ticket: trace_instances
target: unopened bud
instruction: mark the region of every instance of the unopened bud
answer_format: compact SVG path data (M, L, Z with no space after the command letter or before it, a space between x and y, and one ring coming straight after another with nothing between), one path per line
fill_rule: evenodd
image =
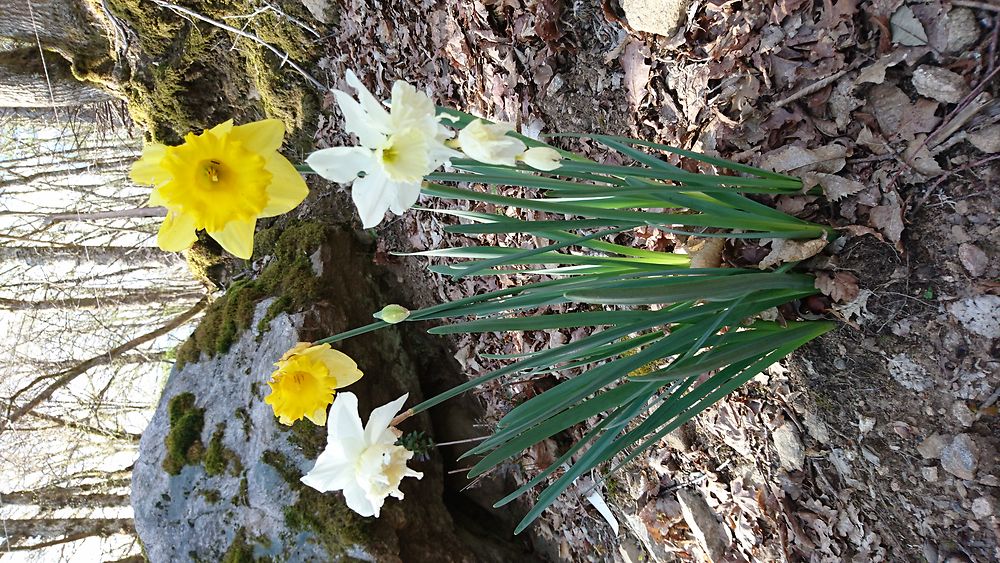
M410 311L404 307L396 304L385 305L383 309L373 315L376 318L390 324L396 324L405 320L409 317Z

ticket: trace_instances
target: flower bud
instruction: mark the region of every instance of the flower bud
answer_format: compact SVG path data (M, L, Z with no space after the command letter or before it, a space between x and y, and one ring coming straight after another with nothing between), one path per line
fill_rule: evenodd
M559 168L562 156L557 150L547 147L534 147L524 152L518 159L530 167L542 171L550 171Z
M379 319L389 324L396 324L405 320L409 317L411 311L397 304L391 304L386 306L381 310L373 314L374 318Z

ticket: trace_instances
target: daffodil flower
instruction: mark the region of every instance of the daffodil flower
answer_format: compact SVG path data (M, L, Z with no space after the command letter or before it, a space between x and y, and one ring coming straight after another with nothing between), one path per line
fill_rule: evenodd
M173 147L151 142L145 146L141 158L132 166L131 177L137 184L148 184L154 187L148 205L167 207L167 214L157 237L158 246L165 251L180 251L188 248L197 240L196 231L202 228L227 251L240 258L250 259L253 249L253 236L257 219L286 213L301 203L308 193L308 188L296 168L278 152L284 135L284 124L272 119L236 126L229 120L197 135L189 133L181 145Z
M557 150L547 147L536 147L528 149L524 142L507 134L513 130L507 125L490 123L476 118L459 131L457 139L462 152L470 158L486 164L514 166L520 161L537 170L550 171L559 167L562 156Z
M326 409L333 401L335 390L356 382L363 374L352 359L343 353L333 349L329 344L315 345L300 343L284 354L276 364L277 368L268 384L272 392L263 400L271 406L280 423L290 425L304 417L319 425L325 424L327 419Z
M409 396L404 395L391 403L374 409L364 428L359 415L357 398L352 392L339 393L331 408L328 423L328 436L326 449L319 455L313 468L300 479L305 484L322 492L342 490L348 507L362 516L378 516L387 496L403 499L399 486L404 477L422 478L423 474L408 468L405 463L415 455L403 446L395 445L401 433L389 425Z
M333 147L316 151L307 158L306 163L320 175L334 182L352 183L352 198L359 212L365 229L379 225L388 210L399 216L416 203L424 176L458 154L444 144L451 134L439 123L434 104L428 96L403 81L394 82L388 111L365 87L353 72L347 71L346 82L358 92L357 101L344 91L334 90L335 98L345 118L345 130L356 135L361 146L351 147Z

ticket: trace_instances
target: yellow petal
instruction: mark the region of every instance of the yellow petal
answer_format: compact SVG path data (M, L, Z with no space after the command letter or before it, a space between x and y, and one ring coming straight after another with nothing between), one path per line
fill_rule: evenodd
M270 153L279 149L282 143L285 130L284 124L281 120L273 119L267 119L233 127L230 133L231 138L240 141L246 150L266 156Z
M330 375L336 379L336 388L341 388L349 385L355 382L361 378L364 374L357 368L357 364L347 355L337 350L331 349L327 343L326 345L314 346L301 354L310 357L320 362L325 365Z
M327 414L327 410L326 406L321 408L310 414L308 413L304 416L317 425L322 426L326 424Z
M221 231L208 232L209 236L216 240L225 250L237 257L244 259L250 259L253 249L253 237L255 226L255 220L245 221L234 220L227 223Z
M157 143L149 143L144 146L140 159L133 164L130 174L130 178L137 184L157 186L171 179L172 175L166 170L161 165L163 159L166 154L167 146Z
M309 191L302 176L288 160L278 153L274 153L267 162L265 169L272 174L272 179L266 190L268 198L268 203L260 213L259 217L269 217L286 213L294 208L305 199Z
M217 138L221 138L229 134L233 129L233 120L231 119L217 125L208 131Z
M190 247L197 239L195 222L193 216L173 212L169 212L160 227L157 239L157 244L162 250L170 252L176 252L184 250Z

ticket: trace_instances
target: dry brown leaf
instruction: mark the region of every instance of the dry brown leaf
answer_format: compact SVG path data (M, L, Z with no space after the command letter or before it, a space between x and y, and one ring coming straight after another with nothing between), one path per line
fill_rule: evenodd
M821 252L828 242L825 238L804 241L800 241L785 239L770 239L771 245L771 252L761 260L758 267L763 269L783 263L805 260Z
M883 136L890 137L899 131L906 113L911 105L909 97L897 86L889 84L880 84L872 89L869 96L869 106L878 123Z
M903 155L904 161L908 164L917 172L925 176L937 176L944 173L944 171L938 162L933 158L924 142L926 135L918 135L910 143Z
M899 247L901 240L901 236L904 226L901 206L899 201L899 197L893 191L885 196L886 203L882 205L872 208L869 213L869 219L871 226L879 230L886 235L888 239Z
M893 42L906 46L920 46L927 45L928 37L921 22L915 16L912 9L908 5L903 5L893 14L890 20L890 27L892 31L892 36Z
M815 182L823 188L824 194L829 200L836 201L846 196L855 194L865 189L865 185L858 181L831 174L817 172L808 174Z
M853 274L849 272L840 271L835 273L829 272L818 272L815 283L815 287L822 293L841 303L845 303L853 300L858 296L859 292L858 278Z
M763 156L760 163L760 167L778 172L793 172L797 174L804 174L808 172L835 173L844 167L846 163L845 158L848 154L847 148L836 143L812 149L808 149L792 145L785 146L771 151Z
M628 94L628 101L633 109L638 109L648 93L651 65L646 63L646 59L650 54L649 48L642 42L631 38L622 53L620 60L625 76L625 83Z
M861 70L854 82L855 86L865 83L881 84L884 82L886 70L902 61L906 58L906 50L896 50L891 53L882 57L877 61Z

